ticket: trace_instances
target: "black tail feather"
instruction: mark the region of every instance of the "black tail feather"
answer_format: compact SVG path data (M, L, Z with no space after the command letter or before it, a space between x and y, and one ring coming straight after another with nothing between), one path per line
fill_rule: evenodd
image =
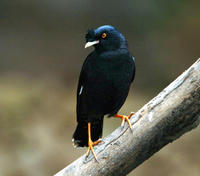
M79 147L89 146L88 145L88 122L84 121L85 122L78 122L76 129L73 135L73 138L74 146ZM93 122L91 122L91 138L93 142L98 140L101 136L102 138L103 121L103 117L97 121Z

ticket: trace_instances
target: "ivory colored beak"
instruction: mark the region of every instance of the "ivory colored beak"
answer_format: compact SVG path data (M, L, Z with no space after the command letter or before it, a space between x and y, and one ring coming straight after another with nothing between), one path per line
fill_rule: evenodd
M95 40L97 41L88 42L86 43L85 48L87 48L94 45L99 43L99 40Z

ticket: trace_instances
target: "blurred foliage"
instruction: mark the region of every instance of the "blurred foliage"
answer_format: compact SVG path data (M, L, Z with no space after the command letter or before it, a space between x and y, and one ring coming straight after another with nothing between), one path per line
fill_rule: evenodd
M3 72L14 72L18 71L28 73L35 77L42 75L46 77L53 76L59 77L67 82L77 78L82 63L88 52L83 49L84 45L84 37L88 28L94 28L104 24L110 24L116 26L126 37L128 41L130 49L136 58L137 64L137 72L139 79L137 81L139 88L148 91L151 89L160 88L164 86L197 59L200 50L198 42L200 38L199 32L200 28L199 18L200 18L199 8L200 2L195 0L188 1L184 0L172 1L162 1L154 0L146 1L142 0L132 1L130 0L125 3L122 1L95 1L87 0L83 2L79 0L73 1L57 0L59 1L29 1L21 0L16 2L10 1L5 1L1 2L0 21L0 35L1 39L0 46L1 59L0 70ZM147 78L146 80L146 73L150 73ZM161 82L158 84L153 84L156 82ZM145 84L150 85L146 88Z
M200 36L200 13L199 9L200 1L191 0L163 1L154 0L146 1L142 0L130 1L108 1L76 0L72 1L62 0L55 1L51 0L46 1L32 0L28 1L21 0L17 1L0 1L0 140L0 175L11 176L40 176L52 175L82 154L86 149L77 150L72 147L71 138L76 125L75 117L76 95L76 86L81 66L89 51L84 50L85 34L88 28L95 28L104 24L110 24L116 26L127 38L130 50L135 57L137 69L136 77L128 98L121 111L125 114L138 109L158 93L198 58L200 50L199 44ZM199 146L200 148L199 128L181 138L173 144L166 147L134 171L133 175L160 175L171 176L188 175L197 176L200 172L199 164L200 160ZM121 123L115 119L105 119L104 137L113 131Z

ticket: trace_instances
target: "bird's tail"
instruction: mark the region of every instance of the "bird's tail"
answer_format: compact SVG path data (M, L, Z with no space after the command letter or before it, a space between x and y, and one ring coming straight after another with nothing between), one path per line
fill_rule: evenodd
M88 123L84 121L85 122L78 122L75 132L74 131L72 142L73 140L73 145L76 147L81 147L88 146ZM103 123L103 117L97 121L93 122L91 122L91 138L93 142L98 140L102 135Z

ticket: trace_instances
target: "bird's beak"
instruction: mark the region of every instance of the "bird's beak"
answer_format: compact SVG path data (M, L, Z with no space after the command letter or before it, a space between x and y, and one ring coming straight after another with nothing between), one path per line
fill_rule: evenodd
M85 48L87 48L94 45L99 43L99 40L95 40L97 41L88 42L86 43Z

